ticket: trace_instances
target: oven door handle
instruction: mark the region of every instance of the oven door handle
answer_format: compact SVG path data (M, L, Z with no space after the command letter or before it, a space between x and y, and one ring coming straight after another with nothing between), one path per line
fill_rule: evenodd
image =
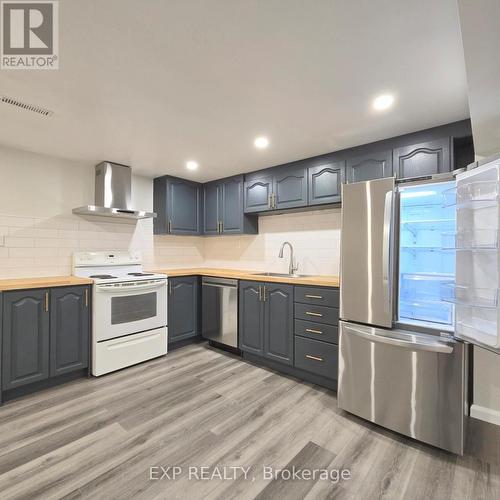
M130 285L116 284L118 285L96 285L96 290L99 292L134 292L138 290L159 289L157 288L166 287L166 280L158 280L156 281L151 281L146 283Z

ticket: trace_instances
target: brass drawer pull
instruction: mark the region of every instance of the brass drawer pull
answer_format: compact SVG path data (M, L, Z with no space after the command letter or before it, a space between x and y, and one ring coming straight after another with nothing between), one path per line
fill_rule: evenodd
M323 299L323 296L317 295L306 294L305 296L306 298L319 299Z
M323 358L307 354L304 356L308 359L314 360L315 361L322 362L324 361Z
M324 315L320 313L311 312L307 311L305 314L307 315L321 317Z
M45 312L48 312L49 310L49 292L45 292Z
M172 223L170 219L168 222L168 234L171 234L172 232Z
M88 307L89 303L88 297L89 299L88 292L88 288L86 288L85 291L85 306Z
M307 328L306 327L305 331L311 333L318 334L322 334L323 332L318 330Z

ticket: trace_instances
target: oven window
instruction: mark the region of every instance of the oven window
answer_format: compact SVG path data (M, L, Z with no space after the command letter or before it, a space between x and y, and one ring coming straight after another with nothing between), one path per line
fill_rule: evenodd
M152 292L150 293L127 296L117 297L111 297L111 325L120 324L143 320L150 318L154 318L157 314L157 292Z

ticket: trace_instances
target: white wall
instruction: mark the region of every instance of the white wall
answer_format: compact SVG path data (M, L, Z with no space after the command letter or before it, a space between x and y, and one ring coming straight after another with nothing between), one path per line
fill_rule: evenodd
M94 202L94 166L7 148L0 146L0 278L71 274L71 255L76 251L107 249L137 249L142 251L146 266L162 266L177 267L199 265L203 264L203 239L195 237L152 236L152 219L135 222L95 217L82 217L71 214L72 208ZM152 210L152 179L134 176L132 184L132 199L135 207L147 210Z
M260 235L207 237L152 236L152 219L135 222L72 215L72 208L94 202L94 166L82 163L41 155L0 146L0 278L58 275L71 274L71 257L74 251L109 249L137 249L142 251L146 267L194 267L204 265L274 271L287 269L288 252L283 260L276 258L282 241L288 240L294 245L302 273L338 274L339 264L340 210L336 209L297 214L260 217ZM152 179L134 176L132 183L132 198L134 207L152 211Z
M254 236L229 236L206 239L204 252L206 265L216 267L234 267L251 270L271 270L275 272L288 272L289 248L285 249L284 258L279 260L278 255L281 244L285 241L289 241L294 247L295 255L299 263L299 273L339 275L340 229L340 209L327 209L317 211L300 213L263 216L259 217L259 234Z

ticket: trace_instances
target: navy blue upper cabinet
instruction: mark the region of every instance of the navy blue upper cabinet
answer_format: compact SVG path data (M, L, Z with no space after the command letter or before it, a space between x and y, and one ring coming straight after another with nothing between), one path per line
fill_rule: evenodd
M394 149L393 153L394 173L399 178L414 178L452 171L451 160L451 137L445 138L404 147Z
M202 235L201 211L201 185L195 182L168 176L158 178L154 179L153 188L153 198L154 210L157 214L157 218L154 221L154 234Z
M203 188L204 207L204 234L208 235L225 234L253 234L257 233L258 227L258 220L256 216L245 215L243 206L244 202L244 183L242 175L236 176L205 184Z
M344 181L345 173L345 161L340 161L336 162L328 162L312 167L308 167L308 205L314 205L337 203L341 201L341 186Z
M285 166L276 169L274 173L272 204L272 209L285 209L307 206L307 169L302 166L293 167L291 166Z
M393 176L392 155L392 150L387 151L368 153L354 158L348 159L346 163L346 182L349 183L359 182L387 177Z
M261 173L263 174L246 181L244 185L244 213L256 213L271 210L272 195L273 191L273 176L269 173Z
M307 206L307 169L302 165L286 165L268 170L248 176L245 183L244 200L244 209L245 213L264 212L277 209L287 209Z
M207 235L212 235L219 234L220 228L220 215L219 211L220 189L220 183L216 182L212 182L204 185L203 190L203 233Z

